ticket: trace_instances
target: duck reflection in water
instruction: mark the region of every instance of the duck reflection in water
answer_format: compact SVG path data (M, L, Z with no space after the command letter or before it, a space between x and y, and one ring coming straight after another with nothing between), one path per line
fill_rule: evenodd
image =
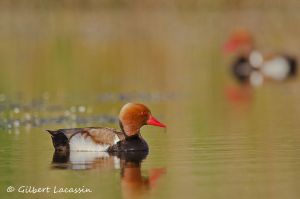
M53 156L52 163L52 169L65 169L80 170L97 169L101 169L105 171L109 170L120 169L121 185L122 193L124 198L136 198L141 196L146 195L155 187L157 181L161 176L165 174L166 170L165 168L160 168L150 169L148 176L143 176L141 167L142 165L142 161L147 158L148 152L146 151L122 152L111 153L103 152L77 152L73 151L65 152L60 152L56 151Z
M253 100L253 96L254 92L253 88L249 85L245 84L246 85L239 85L235 86L233 85L229 85L226 87L225 88L225 95L228 101L233 104L236 105L242 105L249 106Z

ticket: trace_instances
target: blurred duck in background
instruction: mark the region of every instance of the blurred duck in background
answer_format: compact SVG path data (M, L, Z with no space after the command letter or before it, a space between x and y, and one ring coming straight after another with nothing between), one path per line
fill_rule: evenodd
M234 62L232 66L232 73L241 84L249 84L252 86L260 86L265 80L282 81L292 77L296 76L297 70L297 60L293 57L288 55L282 54L263 54L256 49L255 45L255 41L252 34L248 30L244 29L238 29L233 32L224 46L224 51L227 53L234 53L237 55Z

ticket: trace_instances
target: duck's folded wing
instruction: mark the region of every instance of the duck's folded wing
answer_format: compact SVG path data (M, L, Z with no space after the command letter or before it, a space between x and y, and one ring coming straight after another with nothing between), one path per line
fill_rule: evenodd
M117 142L124 139L123 133L119 132L114 129L102 127L90 127L88 128L84 128L64 129L60 129L56 131L48 131L52 136L52 138L55 149L60 150L61 145L68 145L64 148L66 148L72 151L106 151L108 147L112 146Z
M105 144L112 145L121 140L125 139L125 137L123 133L119 132L116 130L111 128L101 127L90 127L88 128L84 128L81 133L83 136L87 137L91 137L92 140L96 143L101 144Z

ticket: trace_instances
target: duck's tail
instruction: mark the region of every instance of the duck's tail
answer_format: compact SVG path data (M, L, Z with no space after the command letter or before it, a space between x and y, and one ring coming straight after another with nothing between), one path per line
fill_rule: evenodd
M293 77L297 75L298 70L298 66L297 59L295 57L289 56L285 56L287 60L290 67L289 76Z
M51 136L56 136L54 135L58 132L57 131L49 130L45 130L51 134Z
M56 151L69 151L69 140L64 133L58 130L59 131L47 130L45 131L49 132L52 138L53 145Z

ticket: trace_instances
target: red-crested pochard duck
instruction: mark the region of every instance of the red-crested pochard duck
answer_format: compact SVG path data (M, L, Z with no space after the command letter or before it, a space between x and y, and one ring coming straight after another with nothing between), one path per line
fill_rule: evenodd
M239 29L234 31L227 42L225 43L224 48L225 52L232 53L234 52L237 56L232 66L232 73L237 79L240 83L249 83L252 85L258 85L262 84L264 79L279 81L295 76L297 71L297 60L293 57L283 54L263 54L256 50L254 38L248 30L244 29Z
M166 126L153 117L149 109L145 105L137 103L127 103L121 108L119 116L119 122L121 131L116 130L111 128L101 127L74 128L70 129L61 129L53 131L51 130L46 130L51 134L54 147L56 151L106 151L110 152L119 151L148 151L148 146L146 142L142 137L140 133L140 128L145 125L150 125L162 127L166 127Z

